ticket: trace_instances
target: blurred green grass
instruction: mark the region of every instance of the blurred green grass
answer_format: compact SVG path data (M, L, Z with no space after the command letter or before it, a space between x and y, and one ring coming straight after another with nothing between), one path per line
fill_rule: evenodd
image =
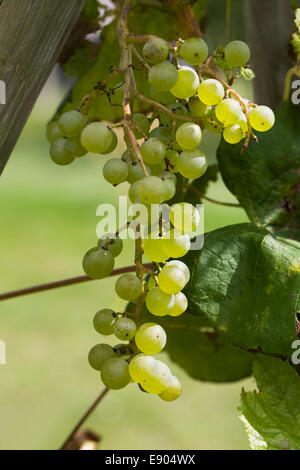
M7 366L0 366L0 449L56 449L75 423L102 388L98 374L87 365L87 351L100 340L91 325L93 314L101 307L122 308L122 303L114 296L113 279L107 279L1 302L0 337L7 344ZM42 93L1 178L0 193L1 223L1 292L81 274L81 260L83 253L95 243L96 208L101 201L116 203L118 193L101 178L102 158L95 156L79 159L68 167L55 166L48 156L48 147L44 134L45 124L52 114L63 93L51 83ZM245 432L238 418L239 393L243 383L219 385L194 381L173 363L171 367L183 382L184 392L180 400L170 404L138 391L133 384L123 391L110 393L88 422L87 426L99 432L103 438L101 449L246 449L248 445ZM207 204L205 206L205 231L229 224L248 220L242 210ZM220 181L211 187L209 195L215 198L230 201L234 200ZM128 241L127 248L118 260L118 266L131 264L132 254L129 249L133 245ZM213 162L216 141L206 136L205 150Z

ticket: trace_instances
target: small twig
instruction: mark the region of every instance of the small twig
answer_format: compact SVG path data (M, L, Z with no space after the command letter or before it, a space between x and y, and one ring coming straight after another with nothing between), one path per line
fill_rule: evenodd
M212 203L224 206L240 208L242 207L240 204L225 202L217 200L211 198L206 196L199 191L196 187L191 184L189 187L196 194L201 198L206 200Z
M62 445L59 449L60 450L65 450L68 446L68 444L73 438L81 427L98 405L103 399L109 391L109 388L105 388L93 403L84 414L78 422Z
M80 276L52 282L29 287L0 294L0 301L6 300L12 298L23 296L56 288L82 283L96 280L84 275ZM129 272L135 272L136 266L133 265L117 269L113 271L110 275L110 277L113 276ZM144 265L144 269L150 269L153 265L150 263Z

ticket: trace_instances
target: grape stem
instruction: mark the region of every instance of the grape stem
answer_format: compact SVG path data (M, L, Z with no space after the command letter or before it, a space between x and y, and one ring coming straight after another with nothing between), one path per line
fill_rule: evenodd
M23 296L35 293L53 289L86 282L96 280L84 275L80 276L66 279L38 285L7 292L0 295L0 301L2 301L21 296ZM137 266L133 265L113 270L109 277L113 276L118 275L129 272L135 272ZM143 269L147 270L152 268L152 264L151 263L143 265Z
M72 440L79 430L84 423L89 417L99 404L102 401L109 391L109 388L105 388L80 419L59 449L60 450L67 450L69 442L72 441Z

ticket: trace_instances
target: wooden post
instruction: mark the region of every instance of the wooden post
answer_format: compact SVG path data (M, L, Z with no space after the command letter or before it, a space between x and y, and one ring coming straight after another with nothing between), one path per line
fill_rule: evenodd
M84 4L84 0L0 0L0 82L1 86L0 107L0 176L4 168L30 113L39 94L54 66L65 42L76 22ZM3 104L3 96L4 83L6 89L5 104Z

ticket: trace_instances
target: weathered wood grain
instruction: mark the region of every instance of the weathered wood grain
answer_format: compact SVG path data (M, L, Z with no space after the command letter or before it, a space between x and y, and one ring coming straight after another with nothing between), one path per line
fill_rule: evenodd
M6 104L0 104L0 176L4 168L35 102L44 84L53 68L62 48L78 18L85 0L0 0L0 78L6 85Z

